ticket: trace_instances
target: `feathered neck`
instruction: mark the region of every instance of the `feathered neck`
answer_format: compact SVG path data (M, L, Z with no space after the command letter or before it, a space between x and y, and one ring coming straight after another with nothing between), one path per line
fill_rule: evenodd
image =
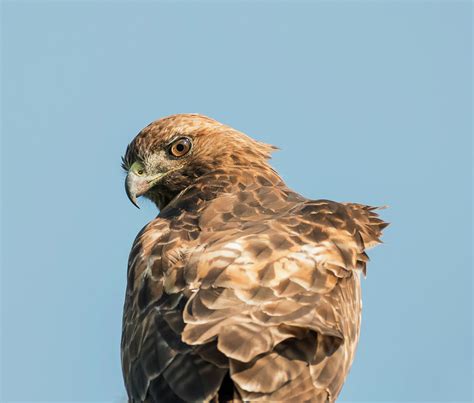
M177 194L170 193L168 197L164 197L154 202L160 210L159 217L168 217L176 214L182 211L198 211L207 202L213 200L226 193L234 193L238 191L252 190L261 186L279 186L286 187L283 181L270 165L266 164L265 165L246 167L231 167L227 169L219 169L208 173L196 179L196 181Z

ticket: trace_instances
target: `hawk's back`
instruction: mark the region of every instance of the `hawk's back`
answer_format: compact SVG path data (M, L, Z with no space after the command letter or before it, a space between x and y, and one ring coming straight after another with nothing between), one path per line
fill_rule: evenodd
M160 401L253 400L332 401L338 396L351 365L359 335L361 305L359 271L365 272L367 259L365 249L378 243L381 231L386 225L369 206L342 204L324 200L310 201L289 190L272 170L248 169L218 170L201 178L181 193L137 236L130 255L122 337L122 363L127 390L131 401Z

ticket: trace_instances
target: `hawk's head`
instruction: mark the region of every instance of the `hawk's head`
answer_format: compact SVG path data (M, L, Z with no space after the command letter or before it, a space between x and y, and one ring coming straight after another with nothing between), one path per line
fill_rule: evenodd
M271 152L275 147L255 141L242 133L205 116L197 114L181 114L170 116L153 122L141 131L129 145L123 158L122 166L127 174L125 185L127 195L134 205L138 207L136 198L143 195L153 201L161 209L180 192L191 184L199 177L216 170L237 167L259 166L266 165Z

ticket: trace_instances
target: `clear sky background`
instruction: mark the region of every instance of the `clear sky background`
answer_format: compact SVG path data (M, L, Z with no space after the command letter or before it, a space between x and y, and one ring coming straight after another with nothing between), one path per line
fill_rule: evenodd
M119 350L127 255L135 235L157 212L142 200L143 210L136 210L125 197L120 159L129 140L153 119L177 112L202 112L261 140L281 147L272 162L291 188L312 199L322 198L391 206L382 216L393 224L386 231L385 244L372 251L367 280L363 281L364 309L360 344L353 368L341 395L341 401L472 401L472 130L470 117L472 105L472 5L469 1L221 2L3 1L2 6L2 157L1 398L5 401L120 401L125 396L120 367Z

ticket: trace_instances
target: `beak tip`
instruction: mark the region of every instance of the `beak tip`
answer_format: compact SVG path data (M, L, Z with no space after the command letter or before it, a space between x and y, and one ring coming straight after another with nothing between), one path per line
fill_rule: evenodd
M130 201L136 208L140 209L140 207L137 200L136 196L133 194L128 194L128 197Z

